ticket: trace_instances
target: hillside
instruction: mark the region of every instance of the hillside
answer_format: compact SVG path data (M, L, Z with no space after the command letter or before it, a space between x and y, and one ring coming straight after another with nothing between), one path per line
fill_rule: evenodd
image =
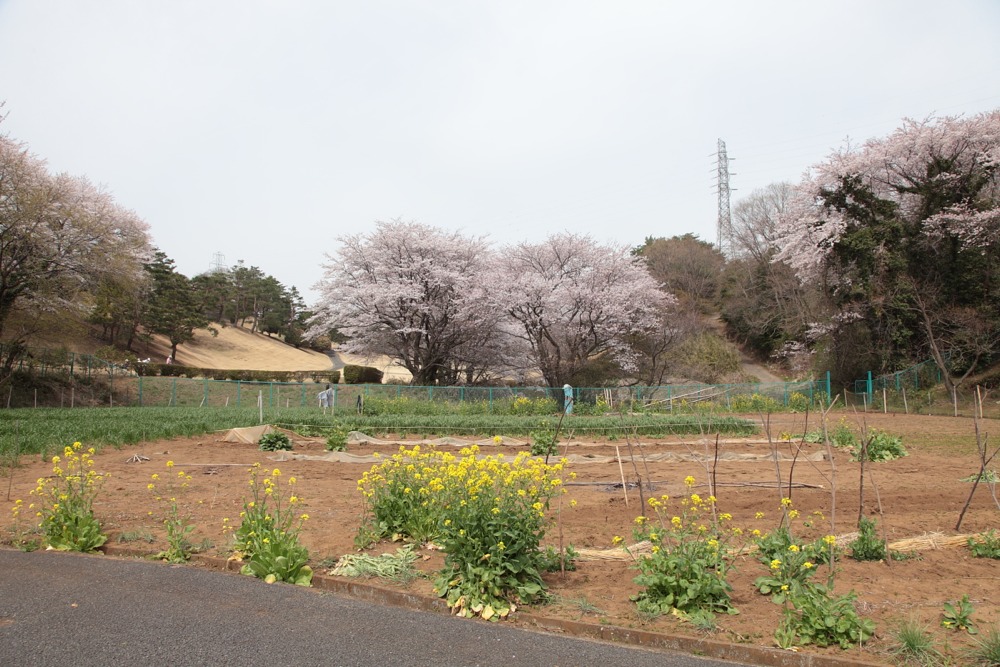
M182 365L205 368L288 371L328 370L334 366L330 356L314 351L294 348L279 339L238 327L214 324L218 334L214 336L208 329L196 329L194 341L179 346L175 362ZM74 321L61 327L57 333L51 330L47 336L33 336L29 345L40 348L62 348L84 354L95 354L106 344L94 335L88 326ZM170 352L169 342L161 336L154 336L152 341L139 343L134 346L134 353L140 358L162 363Z
M215 337L210 331L202 329L196 330L194 341L178 347L176 364L205 368L290 371L305 370L325 370L332 367L332 361L327 355L307 349L297 349L278 339L233 326L222 328L216 326L218 333ZM161 339L151 346L153 360L162 362L169 352L169 345Z

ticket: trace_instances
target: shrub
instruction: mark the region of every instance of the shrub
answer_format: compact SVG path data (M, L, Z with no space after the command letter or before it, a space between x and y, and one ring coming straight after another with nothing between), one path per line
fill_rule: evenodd
M326 445L325 447L327 451L345 451L347 442L348 432L346 428L339 422L335 422L328 431L328 435L326 439Z
M268 451L291 450L292 446L290 439L286 434L278 431L272 431L261 436L258 442L259 447L261 451Z
M160 496L157 487L160 479L159 474L155 473L151 475L151 481L147 486L148 490L153 493L156 501L164 504L166 508L166 515L163 521L167 534L168 548L155 556L170 563L179 563L187 561L190 556L191 546L187 538L194 529L190 522L190 515L183 515L180 511L176 497L178 490L170 476L164 485L167 496ZM190 475L182 471L177 474L180 481L180 491L187 489L191 479ZM171 473L174 465L173 461L167 461L166 466Z
M553 430L543 430L541 431L535 431L531 433L531 439L532 443L530 452L532 456L547 456L555 454L558 441Z
M371 367L354 365L345 365L343 369L343 379L346 384L381 384L383 377L383 373L379 369Z
M986 532L978 535L973 535L968 538L968 545L973 556L983 558L1000 559L1000 537L994 529L991 529Z
M836 598L827 586L812 583L804 584L793 583L786 600L791 604L785 608L783 617L775 633L775 638L779 646L786 649L796 645L816 644L821 647L836 645L843 649L848 649L863 643L875 634L875 623L870 619L861 619L853 604L856 594L852 592Z
M299 533L304 522L309 518L307 513L296 516L297 507L301 502L300 498L291 491L286 503L279 480L282 472L276 468L261 480L261 463L255 463L250 470L251 500L244 500L241 523L234 536L234 549L245 562L240 573L258 577L268 583L282 581L305 586L310 586L313 573L308 564L308 550L299 543ZM287 486L292 489L296 482L295 477L289 477Z
M862 452L862 445L856 443L852 449L852 461L859 461L864 453L867 461L876 462L888 461L907 456L908 453L903 446L901 437L891 435L884 431L877 429L869 429L867 449Z
M536 601L546 594L541 572L550 561L539 547L548 523L545 514L552 496L565 491L557 475L563 470L563 461L550 466L522 452L509 462L501 455L478 458L479 447L462 448L458 458L448 452L424 451L418 446L408 450L404 448L387 460L375 466L359 480L359 489L364 494L367 519L358 534L365 540L398 533L419 540L433 537L445 550L445 563L435 582L435 590L458 616L480 616L487 620L500 620L516 609L517 603Z
M796 413L805 412L809 406L809 400L806 396L799 392L793 392L788 398L787 405L789 410Z
M38 485L30 493L38 498L40 506L38 513L41 518L40 526L47 546L55 550L86 552L94 551L106 542L107 536L103 533L100 521L94 516L93 503L108 475L95 472L92 468L94 447L84 450L80 442L74 442L72 446L64 447L65 463L60 456L52 456L54 478L39 478Z
M882 561L888 556L885 542L877 533L877 522L862 516L858 524L859 532L858 537L849 544L851 558L858 561Z
M637 517L634 538L650 541L651 553L639 556L636 567L642 573L633 580L643 588L633 599L644 614L658 615L674 611L699 617L717 612L737 613L731 604L730 593L732 589L726 576L732 566L727 556L726 546L734 532L721 528L721 524L732 518L726 513L719 514L720 524L710 528L701 515L710 510L715 501L714 496L704 500L697 494L692 493L680 501L681 508L680 515L671 516L666 506L669 497L651 498L648 502L656 514L656 521L652 522L645 516ZM694 478L689 476L684 480L689 489L695 484Z
M767 413L776 412L781 410L781 405L774 399L768 396L757 393L751 395L741 394L733 396L730 401L731 411L739 413Z

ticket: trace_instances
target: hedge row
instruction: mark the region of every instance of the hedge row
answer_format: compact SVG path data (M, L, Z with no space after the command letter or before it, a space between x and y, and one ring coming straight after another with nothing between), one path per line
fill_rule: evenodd
M192 378L206 378L216 380L231 380L269 382L301 382L311 378L314 382L336 384L340 382L340 371L280 371L258 370L212 369L193 367L176 364L167 364L145 363L136 365L137 375L144 376L183 377Z
M377 369L372 367L353 365L345 365L343 369L344 382L347 384L382 384L383 372Z

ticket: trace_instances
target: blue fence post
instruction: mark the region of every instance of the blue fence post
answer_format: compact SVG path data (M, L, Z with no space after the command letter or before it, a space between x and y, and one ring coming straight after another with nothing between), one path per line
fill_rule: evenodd
M826 387L827 401L832 400L831 385L831 372L828 370L826 373Z
M872 371L868 371L867 376L867 392L868 398L869 404L873 397L873 375Z

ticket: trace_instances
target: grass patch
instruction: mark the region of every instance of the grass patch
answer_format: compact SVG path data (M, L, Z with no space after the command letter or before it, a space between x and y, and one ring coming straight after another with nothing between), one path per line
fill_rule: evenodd
M260 423L259 412L253 408L217 407L163 407L123 408L25 408L0 411L0 454L6 462L15 448L15 431L21 455L39 454L46 458L76 440L98 448L104 446L120 446L173 437L188 437ZM559 418L555 415L422 415L390 414L363 416L346 414L324 415L313 408L264 409L263 421L288 427L341 428L374 434L393 433L435 436L449 434L476 437L499 435L524 436L541 429L555 430ZM563 431L572 430L578 437L604 437L625 432L648 437L705 433L748 435L757 431L752 421L730 417L702 418L690 415L631 415L621 419L605 416L575 416L563 422Z

